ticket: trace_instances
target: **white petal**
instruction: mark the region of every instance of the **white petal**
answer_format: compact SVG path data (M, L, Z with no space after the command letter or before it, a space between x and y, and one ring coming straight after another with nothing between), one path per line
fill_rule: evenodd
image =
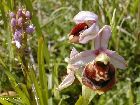
M93 20L97 21L98 20L98 16L95 14L91 12L87 11L82 11L80 12L76 15L74 16L73 20L76 24L83 23L88 20Z
M111 30L110 26L106 25L101 29L100 30L96 38L95 39L95 49L97 49L102 48L107 49L108 45L108 42L110 38L111 34Z
M71 63L71 64L76 66L76 65L80 67L81 66L83 66L88 63L94 60L96 55L95 56L95 51L91 50L86 50L88 51L84 51L77 54L73 57L70 59L69 63Z
M21 46L20 42L18 41L14 41L16 45L17 48L19 49Z
M105 51L105 52L110 58L110 63L114 65L116 68L125 69L127 66L125 59L114 51L108 50Z
M94 39L96 36L99 30L99 28L96 24L95 22L93 25L84 31L80 34L79 43L85 44L86 43L90 40Z
M70 58L71 58L77 54L79 53L73 46L71 53L70 54Z
M75 72L70 72L65 78L62 82L58 87L57 89L60 91L65 88L66 88L71 85L74 81L75 78L74 73Z

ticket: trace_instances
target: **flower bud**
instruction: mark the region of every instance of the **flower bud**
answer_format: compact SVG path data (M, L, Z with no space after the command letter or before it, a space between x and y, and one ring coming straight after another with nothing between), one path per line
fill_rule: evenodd
M16 26L16 20L17 19L13 18L11 20L11 26L14 27Z
M15 41L19 41L20 42L21 41L22 31L23 30L16 30L14 34L14 39Z
M11 18L15 18L15 13L14 12L10 12L10 14L9 14Z
M26 11L25 15L27 19L31 19L31 13L28 11Z
M19 9L17 12L17 16L20 17L22 16L22 9Z

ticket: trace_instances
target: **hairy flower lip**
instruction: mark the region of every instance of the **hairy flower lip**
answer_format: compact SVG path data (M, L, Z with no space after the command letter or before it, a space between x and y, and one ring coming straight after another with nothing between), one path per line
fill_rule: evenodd
M106 83L107 85L103 87L96 86L95 84L91 84L92 82L87 80L90 80L86 78L82 78L82 83L89 88L98 93L98 94L107 92L108 91L113 88L114 84L115 86L116 80L114 76L113 78L107 81Z
M109 90L114 86L115 82L115 69L113 65L109 63L107 65L103 65L105 64L101 62L97 62L93 61L95 62L91 62L85 66L85 68L83 72L82 81L83 84L92 89L95 91L97 90L100 91L105 92Z
M94 90L99 90L107 85L108 85L108 84L111 80L111 79L104 81L100 81L100 82L95 80L91 80L93 81L89 80L85 75L82 79L82 83L85 85L90 87ZM93 87L94 87L94 88L93 89Z

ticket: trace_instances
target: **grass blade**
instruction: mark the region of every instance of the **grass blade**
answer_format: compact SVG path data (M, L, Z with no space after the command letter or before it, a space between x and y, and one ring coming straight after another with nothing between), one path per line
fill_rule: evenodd
M38 42L38 58L39 72L39 77L41 88L42 93L43 97L43 100L46 105L48 102L48 91L47 80L47 76L45 72L44 63L44 47L43 38L40 38Z

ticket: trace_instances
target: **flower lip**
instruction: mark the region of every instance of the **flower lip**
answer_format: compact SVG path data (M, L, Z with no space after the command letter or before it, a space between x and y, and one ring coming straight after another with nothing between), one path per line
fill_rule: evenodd
M113 65L109 63L107 65L103 65L105 64L101 62L97 62L93 61L94 62L91 62L85 66L85 68L83 72L83 75L82 80L83 84L92 89L95 91L98 91L96 90L100 91L105 92L111 89L115 83L115 69Z
M79 36L81 31L87 29L88 27L89 26L85 23L80 23L78 24L71 30L70 35Z
M93 79L93 80L90 81L86 76L85 78L82 78L82 80L84 84L90 86L90 85L93 85L95 89L100 89L106 86L111 81L111 79L105 81L104 80L97 81ZM86 82L88 82L86 83ZM89 85L89 84L91 84Z
M80 23L76 25L71 31L69 35L69 38L70 42L75 43L79 43L79 37L80 33L83 33L81 32L85 30L89 27L88 26L86 23Z

